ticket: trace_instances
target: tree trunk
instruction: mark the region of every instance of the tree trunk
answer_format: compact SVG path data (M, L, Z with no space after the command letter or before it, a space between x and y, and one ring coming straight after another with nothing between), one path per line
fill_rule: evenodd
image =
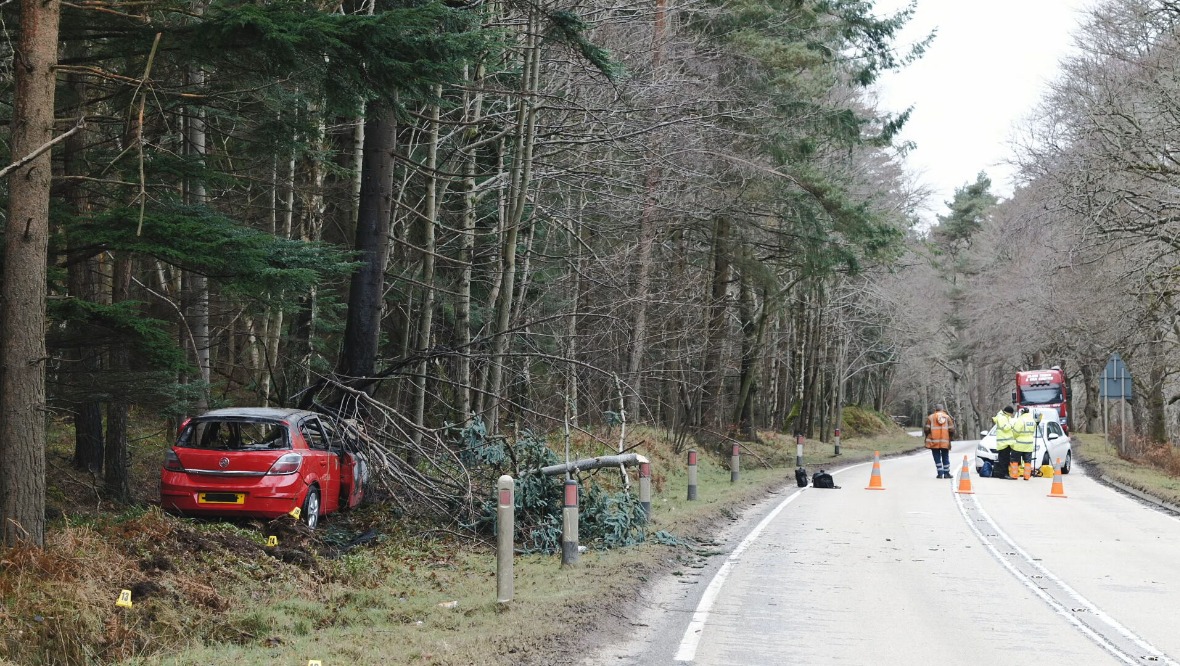
M740 436L747 439L755 439L754 408L757 372L756 363L760 348L761 322L755 322L755 307L753 291L748 276L742 275L740 283L738 309L742 334L741 347L739 391L733 418Z
M1164 346L1160 339L1160 334L1156 333L1148 344L1150 351L1150 367L1146 398L1146 435L1152 444L1167 442L1164 388L1166 370L1164 366L1166 362Z
M633 422L641 420L639 411L642 400L642 375L640 371L644 354L647 350L647 321L651 282L652 255L656 232L657 190L660 182L659 153L658 144L648 151L649 162L644 183L644 193L634 265L634 290L632 295L635 305L627 364L627 376L631 391L627 394L626 413ZM656 0L651 51L653 80L658 79L663 56L664 33L666 26L666 0Z
M322 156L327 153L325 137L327 129L322 113L322 106L317 104L308 106L309 124L314 124L313 132L307 140L311 154L309 188L310 193L302 210L298 232L300 240L316 242L322 240L326 206L324 191L327 170ZM313 383L313 369L322 355L319 345L318 333L320 315L318 286L313 285L301 303L301 310L297 318L296 329L302 337L297 341L303 345L301 363L303 374L303 385L308 386Z
M423 294L419 321L417 351L423 356L417 365L414 379L415 385L415 398L413 423L421 427L425 426L425 408L428 388L427 375L429 367L427 355L431 345L433 314L435 299L435 228L437 221L438 179L439 104L431 106L431 120L428 143L425 206L422 222L423 227L421 283ZM422 429L416 429L412 436L416 446L421 442ZM436 89L436 94L441 96L441 89Z
M271 404L275 372L280 365L279 352L285 315L283 307L269 307L264 329L264 346L266 367L262 375L261 386L262 402L265 407ZM279 191L277 168L274 178L272 209L272 233L283 238L290 239L293 233L296 161L293 150L288 159L281 219L281 227L279 221Z
M1093 433L1097 427L1102 426L1099 418L1100 408L1100 400L1098 396L1098 379L1094 374L1094 365L1084 361L1080 363L1085 396L1085 408L1079 422L1075 422L1072 426L1077 432ZM1077 411L1075 409L1070 418L1076 418Z
M708 317L705 352L702 361L702 382L700 427L707 428L720 428L720 416L719 405L724 376L722 363L728 305L727 296L731 265L729 244L730 222L726 216L719 215L714 219L711 281L709 301L706 311Z
M584 278L588 264L585 247L588 242L584 214L587 203L587 194L583 189L579 194L579 202L570 232L569 243L570 264L572 273L570 277L570 291L571 313L567 320L566 339L566 356L570 363L565 374L565 399L569 405L569 420L571 427L578 427L580 412L579 401L580 385L577 369L577 364L581 350L578 339L579 323L579 313L588 296L586 282Z
M75 438L74 467L96 473L102 469L104 440L101 402L83 398L73 403L73 418ZM89 255L75 256L74 247L87 244L85 239L69 238L68 284L71 297L90 302L99 301L99 272L102 268L101 259ZM72 352L76 368L72 373L77 379L70 381L76 387L96 386L98 372L103 368L100 350L81 343ZM63 166L65 174L74 176L85 175L84 154L86 143L85 130L74 133L63 141ZM89 189L72 182L67 187L65 196L74 214L80 216L88 214L90 208ZM71 73L66 78L77 105L70 115L82 115L86 96L86 83L80 75ZM72 337L82 341L85 332L77 329Z
M131 503L130 457L128 437L129 401L124 391L116 391L113 398L107 407L107 427L104 463L104 495L112 501L123 504ZM116 303L129 300L132 266L129 256L119 255L115 262L112 289L112 302ZM117 377L127 377L130 371L130 354L122 344L117 344L111 354L111 368Z
M472 416L473 408L472 394L474 383L471 360L472 348L471 312L474 252L477 216L476 207L476 179L477 157L475 148L465 148L463 152L464 181L463 202L463 224L460 236L459 261L461 268L461 274L456 302L456 337L459 351L457 380L459 396L458 422L463 423ZM467 125L477 127L482 118L483 93L478 91L466 105ZM483 69L481 65L476 70L473 83L482 79Z
M367 377L374 374L378 350L383 299L384 275L388 256L389 230L393 198L394 156L396 125L394 114L382 104L375 103L369 110L366 122L360 195L356 229L355 248L361 255L362 265L352 276L340 368L341 374L351 377Z
M635 304L632 324L631 343L628 350L627 375L631 390L627 396L627 412L634 421L640 419L639 410L642 392L641 366L646 347L648 303L650 299L652 255L656 232L655 210L656 206L655 192L659 179L659 171L653 154L645 182L645 196L643 208L640 218L639 235L634 264L634 288L631 296Z
M2 284L0 288L0 504L0 528L5 546L27 543L39 547L44 546L46 478L45 365L46 289L50 194L52 167L50 151L46 150L9 175L9 199ZM55 78L53 69L57 61L58 33L61 4L56 0L20 0L20 29L11 125L11 154L18 159L34 154L53 138Z
M488 411L488 432L499 433L503 399L502 390L504 368L507 362L511 339L509 331L515 293L517 240L532 176L532 159L534 143L536 114L533 96L536 92L539 79L539 51L535 16L530 16L529 22L530 28L525 39L525 58L522 81L522 88L517 115L517 131L507 213L504 219L504 240L501 250L502 267L498 301L496 305L495 336L489 371L488 392L491 405Z
M210 330L210 295L206 276L192 272L188 277L189 297L188 321L194 348L194 353L202 385L196 408L199 413L208 410L211 384L211 354L212 342ZM204 119L204 109L193 107L187 110L186 142L188 154L194 156L197 167L203 166L206 153L206 131ZM203 177L198 175L187 179L187 203L194 206L205 206L207 198ZM189 81L193 88L199 90L203 87L205 79L204 72L194 68L190 73Z

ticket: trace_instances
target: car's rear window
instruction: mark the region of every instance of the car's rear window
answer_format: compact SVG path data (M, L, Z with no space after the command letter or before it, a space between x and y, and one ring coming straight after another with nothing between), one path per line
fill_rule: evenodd
M213 419L192 421L178 437L177 446L188 448L215 450L260 450L289 449L291 445L287 435L287 425L278 422L261 420L237 419Z

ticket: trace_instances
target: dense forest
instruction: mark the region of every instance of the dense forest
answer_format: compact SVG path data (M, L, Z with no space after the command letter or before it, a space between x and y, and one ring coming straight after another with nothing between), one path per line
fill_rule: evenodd
M1112 350L1127 359L1136 381L1135 422L1144 438L1164 442L1177 428L1177 359L1175 158L1180 10L1163 0L1111 0L1093 9L1079 45L1019 145L1021 187L1001 202L985 174L962 187L933 225L918 217L926 192L904 169L908 146L894 140L909 111L877 108L871 88L879 75L921 57L933 34L911 43L897 39L913 9L880 16L869 1L841 0L399 2L21 2L3 5L5 120L4 246L0 318L0 510L5 544L43 541L46 421L67 420L76 435L74 465L100 474L108 500L128 499L128 418L142 413L175 420L216 405L283 405L335 410L368 420L389 450L386 473L415 473L448 450L456 426L504 436L607 424L647 422L675 432L680 442L751 438L766 428L828 441L848 403L917 419L931 402L943 402L975 429L1007 399L1015 369L1061 364L1073 380L1078 429L1097 424L1097 376Z

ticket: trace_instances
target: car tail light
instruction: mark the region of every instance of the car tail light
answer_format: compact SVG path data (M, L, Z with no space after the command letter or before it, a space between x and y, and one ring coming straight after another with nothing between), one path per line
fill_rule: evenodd
M282 456L273 464L267 474L270 475L282 475L293 474L299 471L302 461L302 455L291 453Z
M170 449L165 452L164 467L165 470L176 472L184 472L185 469L175 451Z

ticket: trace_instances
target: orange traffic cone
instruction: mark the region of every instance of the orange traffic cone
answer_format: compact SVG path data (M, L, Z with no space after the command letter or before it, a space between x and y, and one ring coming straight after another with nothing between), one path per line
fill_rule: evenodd
M1064 498L1068 496L1064 493L1060 459L1057 459L1057 464L1054 469L1053 480L1051 491L1048 497L1057 497Z
M880 466L879 451L874 451L874 460L869 484L865 489L872 490L884 490L881 474Z
M973 494L968 461L968 457L964 454L963 463L959 478L959 485L956 492L962 494Z

